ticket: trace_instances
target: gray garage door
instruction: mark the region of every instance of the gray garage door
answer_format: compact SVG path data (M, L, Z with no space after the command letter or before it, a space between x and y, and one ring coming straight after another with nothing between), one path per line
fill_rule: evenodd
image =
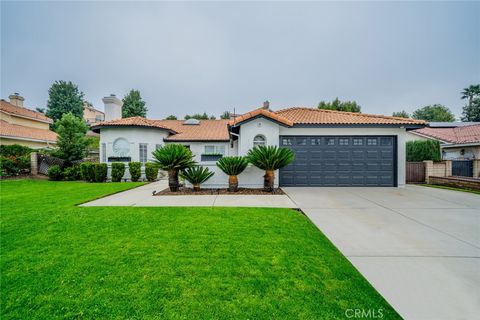
M280 146L294 149L296 156L295 162L280 170L280 186L396 186L396 137L392 136L280 136Z

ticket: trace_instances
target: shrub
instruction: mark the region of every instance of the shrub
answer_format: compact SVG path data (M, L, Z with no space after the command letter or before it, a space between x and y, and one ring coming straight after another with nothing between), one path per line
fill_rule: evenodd
M152 182L156 180L158 176L159 167L158 164L150 162L149 162L145 164L145 174L148 181Z
M16 144L13 145L0 145L0 155L5 157L12 156L16 157L21 156L28 155L34 150L28 147Z
M135 182L139 180L141 176L141 163L139 162L129 162L129 172L131 177L131 181Z
M34 150L27 147L19 145L0 145L0 171L2 172L2 176L12 176L17 175L23 173L28 173L30 170L30 153Z
M275 146L258 146L248 151L247 158L252 164L260 169L265 170L264 181L264 191L272 191L274 183L274 171L283 167L289 164L294 161L295 155L293 151L289 149Z
M2 176L12 176L17 175L21 172L16 162L14 157L10 157L0 156L0 169L2 172Z
M82 179L88 182L92 182L95 181L95 174L94 167L94 163L90 162L84 162L80 164L80 170Z
M67 181L74 181L81 180L82 176L81 175L80 166L78 165L74 165L70 167L64 169L64 179Z
M433 140L426 140L424 141L408 141L406 145L406 155L407 161L422 161L426 160L439 161L441 160L441 156L440 145L439 141Z
M112 169L111 176L112 182L120 182L124 175L125 171L125 164L120 162L116 162L112 163Z
M64 175L59 165L52 165L48 170L48 174L49 180L56 181L60 181L62 180Z
M107 173L108 167L106 163L95 163L94 166L94 176L95 182L103 182L105 181L107 177Z
M193 185L193 189L196 191L200 190L200 185L209 179L214 175L214 172L212 172L206 167L199 166L195 166L185 169L186 170L180 172L180 176L184 179L191 183Z
M229 191L234 192L238 191L238 180L237 175L241 174L245 170L248 165L248 161L245 157L235 156L230 157L224 157L217 161L217 165L223 172L229 176Z
M168 172L169 180L169 187L172 192L178 191L179 183L178 178L178 174L180 170L184 170L195 165L194 156L191 151L191 150L182 145L178 144L167 144L161 148L156 150L152 153L155 159L154 161L157 163L162 170L166 170Z

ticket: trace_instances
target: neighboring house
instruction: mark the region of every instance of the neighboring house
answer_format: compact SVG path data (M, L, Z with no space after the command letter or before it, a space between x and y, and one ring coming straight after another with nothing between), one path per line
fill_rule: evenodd
M86 101L84 103L83 117L86 122L89 126L94 125L101 122L105 120L105 116L104 112L101 111L94 108L93 105Z
M269 110L269 104L230 120L151 120L139 117L121 119L121 101L113 96L104 98L107 121L92 127L93 131L100 132L100 161L108 163L119 161L139 161L143 163L152 160L152 151L167 143L178 143L188 146L195 155L195 159L200 165L207 166L216 173L205 185L209 187L218 187L227 185L228 177L214 165L221 156L245 156L252 147L262 145L270 145L286 147L295 150L296 160L290 165L277 172L275 184L282 186L400 186L405 184L405 141L406 131L423 127L425 121L377 115L321 110L316 108L296 107L275 111ZM239 177L239 186L262 187L264 172L250 165Z
M480 159L480 123L453 123L429 123L428 127L423 128L411 131L408 134L407 141L416 140L439 140L441 148L443 160L451 160L458 159L463 160Z
M23 107L24 98L17 94L9 95L10 103L4 100L0 100L0 145L7 145L18 144L34 148L39 148L54 147L56 144L57 134L49 129L49 125L54 122L42 113Z

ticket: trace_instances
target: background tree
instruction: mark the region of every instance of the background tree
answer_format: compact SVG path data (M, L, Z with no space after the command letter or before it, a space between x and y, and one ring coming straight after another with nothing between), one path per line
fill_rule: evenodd
M230 119L231 115L229 111L225 111L220 115L220 119L228 119L226 120Z
M332 102L329 102L321 101L318 106L319 109L332 110L350 112L361 112L361 106L359 105L354 101L340 101L337 96Z
M451 122L455 121L455 117L453 113L445 106L438 104L433 104L435 105L426 106L418 109L413 112L412 118L422 120L433 122Z
M122 100L123 102L122 113L122 117L125 118L138 116L141 117L146 117L147 112L146 103L141 99L140 91L132 89Z
M410 114L407 112L403 110L398 112L394 112L393 111L392 116L397 117L406 118L410 118Z
M63 114L70 113L79 118L83 118L83 92L79 91L78 86L69 81L69 82L60 80L53 83L49 90L49 98L47 104L47 109L46 115L51 118L55 121L62 118Z
M44 114L45 114L45 108L42 108L36 107L36 111L41 113Z
M467 88L464 88L462 92L462 99L468 99L468 104L463 107L462 117L461 120L465 122L476 122L480 121L480 84L475 85L471 85Z
M208 116L208 115L205 111L203 114L197 113L196 113L192 115L185 115L184 119L186 120L190 119L205 120L211 119L215 119L215 116Z
M55 123L56 131L58 135L57 142L58 150L56 154L61 158L69 162L82 159L85 157L87 149L88 142L86 135L88 128L84 120L75 116L71 113L67 113L62 116L62 118Z
M170 115L166 117L166 120L177 120L177 117L174 115Z

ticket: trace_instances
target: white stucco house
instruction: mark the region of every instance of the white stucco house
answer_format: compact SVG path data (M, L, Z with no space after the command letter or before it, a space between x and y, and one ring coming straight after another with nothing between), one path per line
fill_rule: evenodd
M209 167L216 174L203 186L208 187L219 187L227 185L228 177L216 167L216 162L221 156L246 155L249 149L257 145L272 145L290 148L296 153L296 159L292 164L276 172L275 186L401 186L405 184L405 142L407 131L424 127L424 121L377 115L333 111L304 107L293 107L275 111L270 110L267 103L262 107L229 120L152 120L139 117L121 119L121 101L113 95L104 99L106 121L92 127L93 131L100 133L100 160L104 163L138 161L144 163L152 160L152 151L168 143L178 143L189 147L195 155L195 159L200 165ZM263 171L251 166L239 176L239 185L246 187L261 187L263 183Z

